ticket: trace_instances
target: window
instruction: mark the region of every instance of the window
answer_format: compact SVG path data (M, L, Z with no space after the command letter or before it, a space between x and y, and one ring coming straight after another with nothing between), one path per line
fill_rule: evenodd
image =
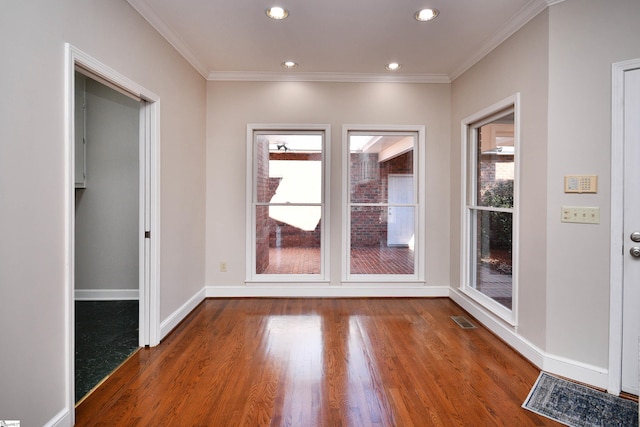
M463 224L465 247L463 255L463 279L462 290L487 308L511 324L515 324L516 265L517 255L517 207L518 145L518 97L514 96L464 121L463 122L464 148L466 168L464 217Z
M369 281L378 279L382 281L416 281L422 278L422 264L418 255L422 239L423 220L424 216L419 193L422 169L420 160L423 137L423 127L374 130L353 126L346 128L346 136L344 200L346 200L344 220L345 258L343 265L344 279L350 281Z
M248 268L248 280L297 281L324 280L327 276L326 265L328 242L325 231L327 226L325 201L327 192L325 167L328 127L301 129L289 126L267 126L249 125L248 148L251 178L249 182L251 186L250 191L249 237L248 245L251 249Z

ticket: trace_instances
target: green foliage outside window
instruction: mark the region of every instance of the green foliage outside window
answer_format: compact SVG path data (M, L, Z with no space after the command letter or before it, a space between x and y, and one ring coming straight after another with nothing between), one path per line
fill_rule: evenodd
M512 233L513 214L506 212L483 212L484 219L482 229L482 241L489 244L482 245L482 257L486 259L490 259L494 257L496 252L508 253L509 263L506 264L504 259L497 263L497 268L506 273L511 273ZM499 180L486 187L482 190L481 202L482 206L501 208L513 208L514 204L513 195L513 180Z

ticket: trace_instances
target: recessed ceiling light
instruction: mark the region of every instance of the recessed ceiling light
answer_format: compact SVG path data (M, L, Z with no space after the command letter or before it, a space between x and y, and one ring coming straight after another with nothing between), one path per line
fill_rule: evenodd
M400 69L401 68L401 64L394 62L393 62L386 65L385 68L390 71L395 71Z
M277 6L273 6L275 7L268 8L266 11L266 15L271 18L277 20L285 19L288 15L289 13L287 9Z
M296 62L292 61L286 61L281 64L281 65L283 68L290 69L295 68L299 65Z
M438 16L439 12L437 9L431 9L427 8L425 9L420 10L414 14L415 18L415 19L419 21L429 21L433 19L437 16Z

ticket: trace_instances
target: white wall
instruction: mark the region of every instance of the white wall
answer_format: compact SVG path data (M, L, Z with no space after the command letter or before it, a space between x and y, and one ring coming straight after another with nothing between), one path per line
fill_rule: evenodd
M521 161L520 192L520 256L519 260L518 333L527 340L544 349L545 344L546 314L545 310L546 292L545 288L546 214L546 171L547 151L546 142L547 120L548 18L545 10L482 60L452 83L452 133L451 156L452 205L451 210L453 216L451 238L452 242L451 261L452 286L457 287L460 283L460 243L461 179L464 173L461 169L461 120L490 106L516 93L520 93L521 109L521 144L519 154Z
M640 3L635 0L567 0L550 7L452 83L452 212L459 211L459 127L462 118L516 92L521 92L522 109L521 234L519 326L512 331L522 342L540 352L538 360L543 368L603 387L607 386L609 310L610 168L611 63L640 57ZM599 225L561 223L561 206L599 206L601 218ZM578 195L563 193L564 176L571 174L598 174L598 193ZM459 281L459 234L454 223L452 230L452 285Z
M86 80L86 161L87 183L86 188L76 189L75 236L75 290L138 290L139 286L139 176L139 148L140 140L139 119L140 103L91 79ZM76 153L77 158L83 153ZM82 116L75 119L82 120Z
M0 17L0 50L3 54L3 64L0 68L2 95L0 111L0 344L3 349L0 366L0 413L3 419L21 419L24 426L38 426L65 417L72 408L66 408L65 333L68 327L65 323L65 191L64 89L65 41L70 43L158 95L161 100L162 163L161 176L161 226L162 234L160 319L166 318L204 286L204 219L206 99L205 81L123 0L89 2L77 0L6 2Z
M449 286L449 149L449 84L333 83L289 82L208 82L207 154L207 249L206 278L208 286L244 286L246 258L251 252L245 245L246 125L250 123L305 123L328 124L332 125L330 222L331 254L331 285L340 285L342 193L342 124L426 125L426 184L425 193L427 210L426 251L426 282L428 286ZM225 274L218 271L220 261L226 261L228 270Z
M549 116L547 210L548 218L547 241L547 347L549 352L605 369L608 365L610 197L611 63L640 57L640 3L636 0L570 0L549 8ZM565 224L560 222L560 210L562 205L599 207L601 219L598 225ZM572 195L563 193L563 177L568 174L598 174L598 194Z

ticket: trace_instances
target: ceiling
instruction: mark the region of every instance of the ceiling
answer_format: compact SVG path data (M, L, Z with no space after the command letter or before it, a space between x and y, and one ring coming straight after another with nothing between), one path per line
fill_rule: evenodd
M208 80L281 80L450 82L547 7L561 0L181 0L127 0L131 5L153 26ZM440 12L436 19L428 22L420 22L414 19L415 12L425 7L436 8ZM280 6L289 10L289 16L281 21L267 18L265 11L270 6ZM385 64L396 61L403 66L397 71L386 71ZM293 60L300 65L288 71L280 65L287 60Z

